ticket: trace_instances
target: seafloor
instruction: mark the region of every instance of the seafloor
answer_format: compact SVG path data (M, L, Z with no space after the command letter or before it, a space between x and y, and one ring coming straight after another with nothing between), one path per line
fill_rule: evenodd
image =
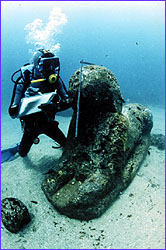
M41 189L41 185L46 173L61 155L61 149L53 149L54 143L52 140L43 135L40 136L41 142L37 145L33 145L30 152L26 158L15 157L14 161L3 163L1 167L1 198L12 197L20 199L27 207L31 215L32 219L31 223L20 232L16 234L12 234L4 228L3 223L1 226L1 249L165 249L165 152L151 146L147 157L133 181L125 191L121 193L119 197L114 203L100 218L88 221L81 221L69 218L58 213L48 201ZM10 119L7 115L1 115L1 144L3 149L19 141L21 136L21 131L19 121ZM150 107L153 113L154 121L153 133L160 133L165 134L165 110L158 107ZM65 133L67 133L70 117L57 116L60 126Z

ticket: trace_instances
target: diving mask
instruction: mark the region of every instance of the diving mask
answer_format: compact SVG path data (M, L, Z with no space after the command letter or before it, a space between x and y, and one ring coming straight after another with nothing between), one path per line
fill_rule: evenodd
M54 57L49 57L45 58L41 57L39 62L38 64L38 68L39 72L43 74L45 76L51 75L50 74L50 73L54 73L58 75L60 66L59 59L60 58Z

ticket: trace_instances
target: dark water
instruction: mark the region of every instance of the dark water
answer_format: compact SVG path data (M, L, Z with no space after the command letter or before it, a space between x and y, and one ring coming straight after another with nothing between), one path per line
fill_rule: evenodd
M55 7L60 7L67 20L65 24L59 27L60 33L55 32L55 27L50 25L49 30L50 34L45 41L49 46L55 45L58 41L60 44L60 50L56 54L60 57L61 65L61 75L67 87L70 78L74 71L80 68L80 59L104 66L112 71L118 80L121 90L123 96L127 102L138 102L143 104L164 106L165 97L164 58L164 24L164 2L149 1L147 2L127 1L119 2L81 1L71 2L39 1L35 2L31 1L26 2L17 1L13 2L9 2L1 1L2 15L1 20L2 24L1 37L2 37L1 76L2 81L1 88L1 100L2 112L6 114L11 98L13 85L10 79L12 73L21 67L25 63L30 61L32 54L28 51L33 50L37 47L34 43L38 41L30 36L31 42L27 43L26 38L30 31L24 29L26 25L32 23L36 19L40 19L43 25L40 29L42 29L46 31L54 18L50 16Z

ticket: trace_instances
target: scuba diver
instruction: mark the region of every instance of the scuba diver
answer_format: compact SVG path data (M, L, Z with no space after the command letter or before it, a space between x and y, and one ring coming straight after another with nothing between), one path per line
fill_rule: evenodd
M71 107L68 96L67 91L63 82L59 74L60 72L60 63L58 58L49 50L39 49L34 55L33 60L33 64L27 64L22 67L12 75L11 79L15 84L12 97L11 102L9 109L9 113L12 118L19 118L23 129L23 136L20 143L12 147L1 152L2 162L7 161L12 159L14 155L18 152L21 157L26 157L33 143L37 144L39 139L37 138L41 134L45 134L60 144L61 147L64 147L66 142L66 138L62 131L58 127L58 122L54 120L56 112L65 110ZM21 72L20 76L19 76L15 82L13 78L17 72Z

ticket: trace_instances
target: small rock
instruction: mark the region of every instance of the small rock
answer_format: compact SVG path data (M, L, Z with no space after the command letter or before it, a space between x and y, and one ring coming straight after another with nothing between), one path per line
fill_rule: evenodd
M1 219L6 229L13 233L16 233L22 229L22 227L29 223L31 219L27 208L26 207L21 201L16 198L6 198L1 201Z
M152 134L151 137L151 145L156 147L160 150L165 150L165 136L162 134Z

